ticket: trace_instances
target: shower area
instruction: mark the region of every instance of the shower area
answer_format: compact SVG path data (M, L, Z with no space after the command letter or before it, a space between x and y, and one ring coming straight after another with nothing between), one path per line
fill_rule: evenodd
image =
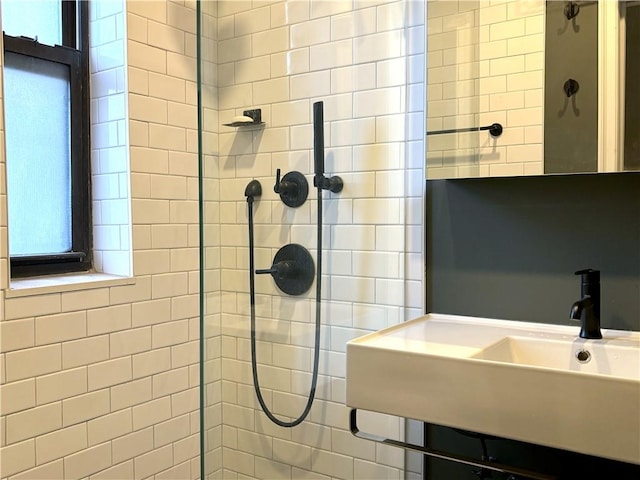
M396 448L355 438L350 432L345 397L346 343L351 339L424 313L423 223L426 39L424 1L351 1L305 0L246 2L222 0L198 2L198 59L201 273L201 468L205 479L286 478L420 478L421 459ZM419 429L399 418L363 412L359 421L365 430L396 439L420 435Z

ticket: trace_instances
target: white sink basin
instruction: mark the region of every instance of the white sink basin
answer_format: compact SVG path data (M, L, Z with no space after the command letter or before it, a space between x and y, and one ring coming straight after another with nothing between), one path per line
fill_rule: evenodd
M629 346L622 346L604 343L588 343L581 339L574 341L547 338L543 339L517 336L509 336L475 354L472 358L570 371L598 374L631 379L640 379L640 349Z
M632 463L640 464L640 333L604 329L602 340L586 340L578 337L579 325L565 326L432 314L352 340L347 345L347 403L350 407L391 414L457 428L559 448ZM578 351L582 359L588 356L588 361L582 362L575 357Z

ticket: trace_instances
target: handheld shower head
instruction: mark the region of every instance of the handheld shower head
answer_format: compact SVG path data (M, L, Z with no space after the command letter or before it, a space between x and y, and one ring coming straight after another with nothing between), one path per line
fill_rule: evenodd
M322 100L313 104L313 122L314 144L314 172L316 179L324 176L324 151L323 104Z

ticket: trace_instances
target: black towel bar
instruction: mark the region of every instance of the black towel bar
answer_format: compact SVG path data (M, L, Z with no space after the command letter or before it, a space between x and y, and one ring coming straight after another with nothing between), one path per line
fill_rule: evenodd
M435 135L456 133L465 132L481 131L488 130L492 137L496 137L500 136L503 131L503 126L499 123L494 123L487 126L456 129L452 129L432 131L427 131L425 135Z
M441 459L455 462L503 473L536 480L555 480L554 476L531 471L490 461L476 459L460 455L443 452L423 446L386 438L372 434L360 432L357 423L357 409L353 408L350 412L350 416L349 420L351 433L356 437L376 442L410 450L417 451L425 455Z

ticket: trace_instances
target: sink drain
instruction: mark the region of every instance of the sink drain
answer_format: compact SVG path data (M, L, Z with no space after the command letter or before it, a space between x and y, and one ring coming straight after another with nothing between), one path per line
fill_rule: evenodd
M581 363L587 363L590 361L591 357L591 353L586 350L582 349L578 351L577 351L575 355L577 360Z

